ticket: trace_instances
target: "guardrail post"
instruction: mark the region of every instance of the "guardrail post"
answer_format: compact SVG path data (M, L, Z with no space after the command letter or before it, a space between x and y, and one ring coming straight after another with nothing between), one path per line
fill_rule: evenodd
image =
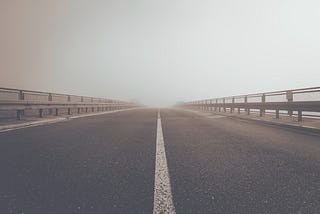
M20 91L19 92L18 99L20 100L24 100L24 94L22 90Z
M17 110L17 120L21 120L23 115L24 115L24 110ZM22 90L20 92L19 90L18 99L20 100L24 100L24 94Z
M88 112L88 108L86 106L85 110L86 114Z
M69 108L67 109L68 113L66 114L71 115L71 108ZM72 96L68 95L68 102L71 102L71 97Z
M279 109L276 109L276 119L279 119Z
M80 108L76 109L78 110L77 113L80 114Z
M264 116L263 115L263 109L260 109L260 117Z
M226 112L225 102L225 98L223 98L223 103L224 105L223 109L224 107L224 112Z
M232 104L236 103L235 102L235 98L233 96L232 98ZM234 107L232 106L230 110L232 114L234 111Z
M248 99L248 97L246 95L244 98L244 103L247 103ZM245 111L248 111L247 107L246 109L245 107Z
M300 109L298 112L298 122L302 122L302 111Z
M22 111L24 110L17 110L17 120L21 120L22 118L22 113L23 115Z
M216 106L214 107L214 111L217 111L217 106ZM218 100L216 99L215 101L216 105L218 104Z
M263 115L263 109L260 109L260 113L259 116L262 117Z
M293 102L293 92L291 91L287 91L286 94L287 102L290 102L288 103ZM288 110L289 117L290 116L294 115L293 114L293 111L292 110Z
M265 114L265 110L262 106L260 109L260 117L261 117ZM261 102L264 103L265 103L265 94L263 94L261 98Z
M94 107L92 107L92 112L94 112Z
M53 98L52 99L52 95L50 92L48 96L48 101L51 102L52 102ZM52 109L48 109L49 116L50 115L52 115Z
M48 96L48 101L52 101L53 99L52 94L50 92Z
M56 108L55 112L55 116L58 116L59 112L58 108Z
M39 117L42 118L43 118L43 109L40 109L39 112Z

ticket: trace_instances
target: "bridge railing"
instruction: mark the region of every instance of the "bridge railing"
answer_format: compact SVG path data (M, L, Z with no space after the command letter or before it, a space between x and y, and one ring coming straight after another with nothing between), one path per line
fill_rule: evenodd
M137 107L137 104L111 99L98 98L55 93L45 92L26 90L6 88L0 88L0 114L6 112L7 115L12 116L12 112L16 113L16 118L19 120L28 113L36 111L39 117L44 117L44 115L52 115L57 116L61 113L65 113L71 115L74 111L78 114L99 111L108 111L124 109L130 108Z
M316 117L320 117L320 87L312 87L310 88L304 88L269 92L252 94L234 96L194 101L181 103L177 106L186 108L197 109L207 111L228 112L233 113L236 109L238 113L245 112L249 115L252 112L259 112L260 117L266 114L275 114L277 120L282 113L282 115L297 116L300 123L303 116Z

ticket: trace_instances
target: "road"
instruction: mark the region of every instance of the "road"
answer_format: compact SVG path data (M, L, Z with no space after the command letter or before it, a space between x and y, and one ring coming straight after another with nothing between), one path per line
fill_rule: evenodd
M205 115L183 110L171 109L162 109L158 118L158 109L137 109L110 114L81 118L63 122L0 133L0 213L34 214L73 213L93 214L100 213L153 213L155 201L159 198L166 204L171 197L174 206L172 210L178 213L320 213L320 137L311 133L225 117ZM161 198L155 189L165 188L165 196ZM159 150L162 141L164 148L164 153ZM159 129L159 119L162 123Z

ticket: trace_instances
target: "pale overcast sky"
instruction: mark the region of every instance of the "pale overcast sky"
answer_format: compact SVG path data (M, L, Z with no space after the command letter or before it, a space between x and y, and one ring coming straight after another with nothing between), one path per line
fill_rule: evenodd
M314 0L160 0L116 0L112 1L86 0L0 0L0 86L57 92L140 101L146 104L157 105L173 104L177 101L219 97L223 96L303 87L320 86L320 0Z

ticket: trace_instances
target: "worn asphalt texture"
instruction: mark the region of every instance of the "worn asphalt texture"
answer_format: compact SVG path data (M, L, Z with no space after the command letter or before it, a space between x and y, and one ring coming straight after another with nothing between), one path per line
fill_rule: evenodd
M29 214L62 214L81 213L85 214L116 213L152 213L153 207L153 197L155 162L155 143L157 110L133 110L105 115L83 118L59 123L0 133L0 213Z
M162 110L162 117L163 130L174 201L177 213L320 213L320 137L301 132L297 133L293 130L242 121L236 119L207 117L185 111L169 110Z
M157 109L140 109L82 118L63 122L0 133L0 214L64 214L81 213L85 214L120 213L152 213L153 207L154 179L156 146ZM220 118L207 116L183 110L171 109L161 109L162 127L174 205L177 213L320 213L320 136L302 131L224 117Z

